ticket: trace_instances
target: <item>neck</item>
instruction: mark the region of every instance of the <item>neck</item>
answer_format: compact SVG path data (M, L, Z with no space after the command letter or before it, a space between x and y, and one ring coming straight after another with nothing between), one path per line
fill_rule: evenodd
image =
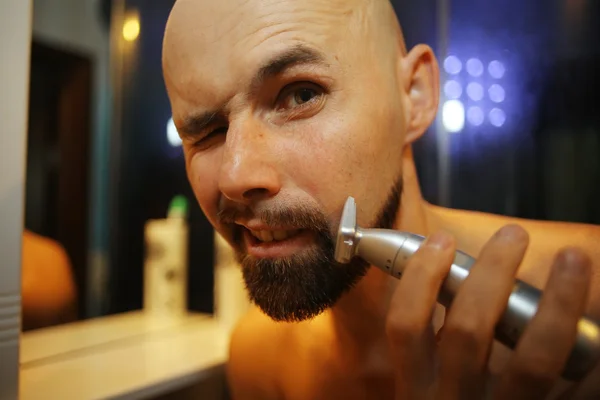
M385 339L385 320L390 304L391 299L397 280L382 272L377 267L372 267L361 281L332 308L330 315L340 346L354 348L360 351L382 344ZM411 150L407 149L403 155L403 189L400 207L393 229L415 233L426 236L432 231L427 216L427 205L422 198L414 165Z

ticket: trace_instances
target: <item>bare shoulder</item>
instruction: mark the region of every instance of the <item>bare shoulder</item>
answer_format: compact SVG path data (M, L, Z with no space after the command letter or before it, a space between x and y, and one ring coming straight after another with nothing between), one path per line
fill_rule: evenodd
M23 234L22 261L22 278L21 282L23 303L23 330L38 328L71 321L76 317L76 310L77 296L71 263L65 249L58 242L26 230Z
M530 243L527 253L519 274L520 278L540 288L544 286L554 259L560 250L569 247L576 247L584 251L592 261L593 274L590 289L590 312L600 317L600 226L588 224L554 221L545 221L524 219L471 211L449 209L432 206L430 212L433 228L447 230L456 237L458 246L465 251L477 256L485 244L497 230L508 224L516 224L521 226L529 233Z
M282 348L286 346L289 327L282 324L276 324L255 308L251 308L249 312L240 319L233 332L231 337L227 370L227 376L233 400L240 399L262 399L267 400L280 398L279 389L280 376L279 376Z
M548 252L557 251L561 248L575 246L583 249L593 258L600 257L600 226L588 224L554 221L546 221L525 219L472 211L450 209L438 207L430 207L434 228L448 230L456 236L458 242L472 251L478 252L494 233L507 224L516 224L522 226L529 234L531 255L535 258L544 257Z
M541 286L545 283L551 266L558 252L563 248L575 247L585 252L592 262L592 273L589 290L589 304L587 312L596 318L600 319L600 226L577 223L542 221L531 221L523 220L522 226L530 233L530 249L527 255L531 280Z

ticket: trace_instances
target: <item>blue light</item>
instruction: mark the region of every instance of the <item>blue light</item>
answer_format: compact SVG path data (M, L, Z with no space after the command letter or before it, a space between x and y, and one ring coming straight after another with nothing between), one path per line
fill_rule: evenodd
M182 141L179 135L176 127L174 123L173 118L170 118L167 124L167 139L169 143L172 147L177 147L182 145Z
M447 97L451 99L459 99L462 94L462 87L459 82L458 82L454 80L449 80L444 86L444 92Z
M444 68L447 73L452 74L454 75L459 73L462 69L462 64L460 60L455 56L448 56L444 61Z
M504 76L505 72L505 69L504 64L497 60L494 60L489 63L488 68L488 72L492 78L500 79Z
M466 90L469 97L474 101L479 101L483 98L484 94L484 90L481 84L474 82L470 82L472 83L469 83Z
M482 62L478 59L476 58L472 58L467 61L466 66L467 72L474 77L478 77L482 75L484 70L484 68Z
M474 106L476 107L470 107L467 111L467 119L472 125L477 126L481 125L483 123L484 119L484 115L483 111L480 107Z
M505 97L505 91L503 87L501 85L497 84L492 84L488 90L488 94L491 101L496 103L500 103L504 101Z
M442 118L444 127L447 131L452 133L461 131L463 129L465 120L465 114L464 107L463 103L458 100L450 100L444 103L442 111Z
M498 108L494 108L490 111L489 115L489 119L491 124L496 127L500 127L503 126L506 120L506 116L503 110L502 110Z

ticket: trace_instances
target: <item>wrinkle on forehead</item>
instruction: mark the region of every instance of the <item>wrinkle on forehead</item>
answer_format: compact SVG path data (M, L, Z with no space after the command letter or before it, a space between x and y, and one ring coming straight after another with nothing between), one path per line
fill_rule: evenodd
M344 30L343 22L347 21L352 11L347 2L333 0L308 4L304 1L293 0L275 1L271 0L270 5L254 9L251 1L247 3L251 10L239 9L232 22L238 26L241 34L237 38L273 36L273 30L308 31L312 34L321 35L330 35ZM241 23L248 14L253 14L252 22L247 24Z
M399 31L392 26L398 24L390 0L216 0L177 0L167 22L164 45L164 62L168 63L171 58L185 56L189 52L191 40L198 46L202 41L206 45L219 43L226 36L240 39L260 35L264 32L271 37L274 30L287 31L292 27L275 27L286 22L297 28L316 28L322 32L335 32L339 35L354 33L363 36L375 29L385 29L389 35L397 35Z
M182 0L178 0L173 8L166 27L163 49L163 70L168 91L189 90L195 82L209 80L214 87L226 88L237 84L227 81L234 75L232 71L242 68L249 69L255 63L255 59L264 57L264 50L297 41L316 45L325 43L337 54L344 51L355 57L372 60L376 55L379 64L387 56L390 61L394 58L399 43L403 43L395 15L389 0ZM373 54L372 50L385 52L377 55ZM321 48L326 54L328 48ZM221 93L215 97L228 95Z
M302 9L290 10L286 9L281 11L277 10L261 13L253 23L254 27L250 32L243 32L235 38L235 49L242 52L257 48L270 39L278 39L284 37L289 41L301 41L310 40L316 42L331 42L339 40L344 34L343 26L341 21L345 19L345 15L335 14L327 11L327 7L321 10L313 9Z
M369 2L374 0L306 0L300 1L294 0L178 0L172 10L167 25L165 38L168 42L183 39L191 27L196 32L201 31L204 39L209 43L217 43L226 36L246 36L255 34L266 26L272 25L273 21L294 21L299 17L307 21L307 18L314 18L314 23L329 29L344 27L340 23L356 12L355 3Z

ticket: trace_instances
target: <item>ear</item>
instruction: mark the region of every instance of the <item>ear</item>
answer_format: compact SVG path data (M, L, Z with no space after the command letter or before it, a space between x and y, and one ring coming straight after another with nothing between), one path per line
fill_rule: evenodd
M424 45L417 45L401 60L401 65L402 82L404 82L404 91L407 96L406 144L413 142L422 136L426 129L432 124L438 111L439 99L439 69L437 61L431 47Z

